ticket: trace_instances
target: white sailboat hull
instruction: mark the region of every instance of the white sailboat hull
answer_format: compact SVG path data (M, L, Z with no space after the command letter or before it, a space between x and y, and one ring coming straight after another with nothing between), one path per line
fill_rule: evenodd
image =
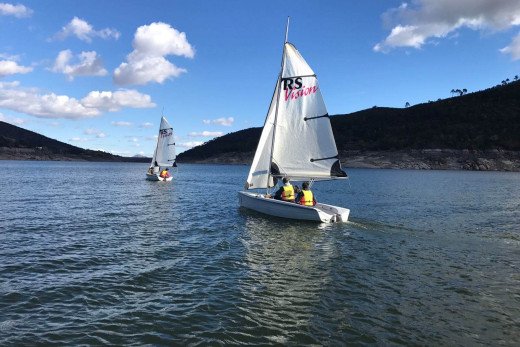
M153 181L163 181L167 182L172 180L173 177L171 176L167 178L163 178L158 175L160 174L151 174L147 173L146 176L146 180Z
M251 209L258 212L278 217L300 220L305 220L329 223L338 222L347 222L350 210L345 208L324 204L318 203L314 206L305 206L294 203L277 200L270 198L266 198L263 194L241 191L238 193L240 206Z

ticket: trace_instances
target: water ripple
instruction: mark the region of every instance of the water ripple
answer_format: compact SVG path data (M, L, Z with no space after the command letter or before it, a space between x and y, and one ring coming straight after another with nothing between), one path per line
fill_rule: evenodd
M316 183L317 196L328 196L332 203L351 207L352 219L350 223L329 225L272 219L238 208L236 195L246 174L247 167L183 165L170 185L144 181L145 164L6 162L0 164L3 181L0 185L0 303L0 345L256 345L518 345L520 341L520 288L518 240L519 202L510 196L520 196L518 175L495 174L492 178L471 173L351 170L351 184ZM39 172L35 177L12 186L14 171ZM83 174L64 178L62 172L73 167ZM112 171L120 172L116 179L105 174Z

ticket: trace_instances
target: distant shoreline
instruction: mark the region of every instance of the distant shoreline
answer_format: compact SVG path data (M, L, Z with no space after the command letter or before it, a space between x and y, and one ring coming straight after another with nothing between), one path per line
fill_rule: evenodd
M105 153L107 155L101 156L83 154L61 153L55 153L46 149L32 148L22 148L0 147L0 160L23 160L46 161L81 161L104 162L132 162L147 163L151 162L151 158L141 157L128 157L116 156Z
M364 151L356 150L340 152L341 163L344 167L351 168L401 169L430 170L454 170L489 171L520 172L520 152L514 151L492 150L464 150L442 149L427 149L417 150L384 151ZM193 160L185 159L178 163L213 164L251 165L254 153L230 153L201 160Z
M415 150L381 151L363 151L359 150L345 151L340 151L340 157L343 166L349 168L402 169L427 170L454 170L489 171L520 172L520 152L516 151L490 150L464 150L442 149L427 149ZM71 161L114 162L128 162L149 163L152 158L138 157L102 157L68 154L57 154L30 148L10 148L0 147L0 160ZM248 152L246 153L230 153L200 160L191 160L187 159L179 161L179 163L240 165L251 165L254 153Z

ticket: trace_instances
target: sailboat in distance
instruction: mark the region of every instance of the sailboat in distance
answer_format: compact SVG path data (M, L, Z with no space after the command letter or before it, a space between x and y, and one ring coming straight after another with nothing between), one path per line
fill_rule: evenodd
M146 174L146 179L152 181L171 181L173 177L169 169L173 167L177 167L176 160L176 155L174 137L173 129L164 116L161 119L156 147L152 159L150 166Z
M341 167L329 117L321 93L316 75L293 44L287 41L289 22L288 18L282 58L281 68L260 139L245 185L245 191L239 191L240 206L270 215L294 219L324 222L347 222L350 209L319 203L313 206L306 206L270 198L269 190L274 187L280 178L286 177L294 181L313 181L337 179L346 179L347 175ZM265 194L248 191L252 189L267 189Z

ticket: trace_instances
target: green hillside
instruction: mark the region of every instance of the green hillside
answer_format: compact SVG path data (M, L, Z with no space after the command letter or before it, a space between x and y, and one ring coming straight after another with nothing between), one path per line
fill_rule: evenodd
M520 151L520 81L473 93L405 108L393 108L377 107L345 115L331 116L331 122L337 145L339 151L354 150L368 151L411 150L423 149L496 150ZM262 128L251 128L224 135L178 155L178 161L198 161L233 153L254 153Z
M28 130L0 121L0 159L23 159L46 160L75 160L98 161L148 161L151 159L145 158L130 158L113 155L107 152L99 151L87 150L58 141Z

